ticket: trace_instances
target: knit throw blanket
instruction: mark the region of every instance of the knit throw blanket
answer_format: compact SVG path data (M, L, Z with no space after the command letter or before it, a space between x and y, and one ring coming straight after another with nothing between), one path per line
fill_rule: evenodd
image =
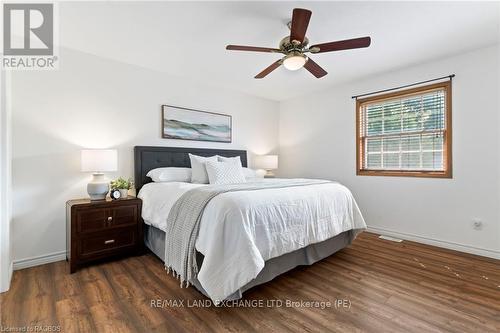
M180 280L181 288L184 283L187 287L198 272L195 244L198 237L201 219L205 208L210 201L218 195L229 192L244 191L251 191L280 188L314 185L330 183L330 181L321 180L299 179L275 179L261 182L253 182L234 184L204 186L190 190L183 194L174 204L167 218L167 225L165 247L165 268Z

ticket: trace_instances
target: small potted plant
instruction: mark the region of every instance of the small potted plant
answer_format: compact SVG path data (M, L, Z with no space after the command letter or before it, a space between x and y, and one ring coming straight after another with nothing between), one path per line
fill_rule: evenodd
M121 177L117 179L110 182L110 185L112 189L118 189L120 193L120 198L125 198L128 196L128 192L131 187L132 189L133 184L132 180L130 178L127 180Z

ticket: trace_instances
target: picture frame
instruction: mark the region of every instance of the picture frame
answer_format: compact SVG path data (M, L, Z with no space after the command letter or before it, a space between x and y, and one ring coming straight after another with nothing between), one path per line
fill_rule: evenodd
M230 115L187 108L169 105L162 105L162 138L170 139L230 143L232 142L232 116Z

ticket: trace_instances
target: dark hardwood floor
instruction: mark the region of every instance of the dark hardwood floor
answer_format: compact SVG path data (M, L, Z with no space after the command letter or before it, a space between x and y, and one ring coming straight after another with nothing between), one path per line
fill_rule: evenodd
M166 273L160 260L151 254L104 263L81 269L72 275L68 274L68 264L64 261L22 270L14 272L11 289L0 295L1 331L29 326L34 330L60 325L60 332L243 332L251 331L346 332L500 332L500 261L465 254L410 242L396 243L380 240L374 234L362 233L351 246L312 266L300 267L246 293L244 300L262 301L264 307L205 307L194 307L194 301L207 300L193 288L180 289L178 281ZM286 307L286 300L297 301L340 302L338 307L317 308L305 306ZM157 307L151 305L154 300L171 300L170 304ZM267 307L269 300L283 301L282 306ZM174 304L174 300L184 300L184 306Z

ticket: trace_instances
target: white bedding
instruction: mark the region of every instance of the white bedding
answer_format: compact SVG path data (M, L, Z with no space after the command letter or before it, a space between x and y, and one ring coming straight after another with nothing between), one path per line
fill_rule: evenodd
M139 198L143 200L142 211L142 217L145 223L155 227L163 231L166 231L166 222L170 210L176 201L182 194L191 189L202 186L208 186L204 184L200 184L181 182L153 182L147 184L142 187L138 195Z
M333 237L347 230L362 230L367 227L350 190L336 182L332 183L287 188L269 189L254 191L230 192L219 195L210 201L203 214L198 237L195 248L205 256L203 264L198 274L198 280L213 300L223 300L257 276L267 260ZM167 216L173 204L183 193L193 188L208 185L174 182L176 183L151 183L143 186L138 196L143 200L142 217L146 223L165 231Z

